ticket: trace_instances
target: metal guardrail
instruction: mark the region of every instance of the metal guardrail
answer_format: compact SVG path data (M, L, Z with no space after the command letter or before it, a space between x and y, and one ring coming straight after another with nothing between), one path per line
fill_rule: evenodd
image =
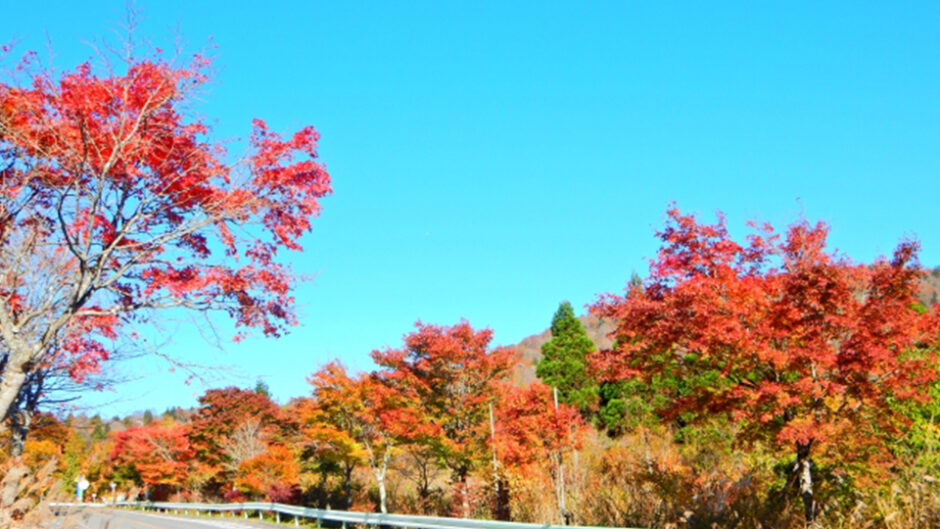
M267 513L275 513L278 523L282 514L292 516L297 526L299 518L311 518L320 521L340 522L345 529L347 524L376 527L385 526L418 529L600 529L593 526L556 526L543 524L411 515L372 513L319 509L275 503L252 502L219 504L207 503L147 502L125 502L111 503L53 503L53 507L62 506L109 507L131 507L156 510L175 511L241 512L246 519L249 512Z

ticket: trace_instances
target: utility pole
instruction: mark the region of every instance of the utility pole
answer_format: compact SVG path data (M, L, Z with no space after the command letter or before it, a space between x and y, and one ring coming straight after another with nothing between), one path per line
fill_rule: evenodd
M565 482L565 477L563 459L563 452L560 448L557 454L557 477L556 492L558 500L558 505L560 517L560 523L567 526L567 512L566 505ZM553 386L554 407L557 416L559 406L558 397L558 388Z
M489 405L489 414L492 450L492 459L495 499L495 510L493 514L496 519L501 520L509 520L511 515L509 504L509 488L508 483L504 483L502 477L499 472L499 467L496 443L494 414L492 402Z
M488 404L491 435L492 462L496 495L498 496L500 487L498 469L498 463L495 433L495 423L492 403Z

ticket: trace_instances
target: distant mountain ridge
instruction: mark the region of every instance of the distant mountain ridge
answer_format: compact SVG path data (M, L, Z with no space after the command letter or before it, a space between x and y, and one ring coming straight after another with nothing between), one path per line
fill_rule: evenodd
M931 270L928 269L921 286L920 297L924 304L929 305L940 302L940 267L937 267Z

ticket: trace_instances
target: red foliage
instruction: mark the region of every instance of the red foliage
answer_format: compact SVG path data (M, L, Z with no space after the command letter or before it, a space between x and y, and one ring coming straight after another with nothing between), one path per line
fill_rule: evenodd
M239 473L236 484L242 491L255 496L268 493L273 486L277 492L293 486L298 482L299 466L295 457L288 448L282 445L271 445L266 452L256 457L243 462L239 466Z
M226 458L221 445L230 437L238 426L250 420L258 420L265 436L272 436L279 426L281 412L276 404L267 396L252 390L230 387L209 390L198 399L201 406L188 425L188 435L200 462L219 468Z
M496 418L496 431L499 461L521 469L534 464L544 464L561 454L580 448L582 439L586 427L577 409L561 402L555 410L551 388L543 384L536 382L525 388L514 388L509 391L500 404Z
M684 382L663 411L671 415L688 412L724 413L742 423L741 435L769 437L780 445L805 447L838 438L843 444L872 442L896 429L898 414L892 412L892 402L904 398L926 399L927 383L937 378L936 360L929 346L936 335L938 314L920 311L916 296L921 270L916 260L917 244L901 242L891 260L880 260L870 265L857 264L826 250L827 226L802 222L792 225L782 239L767 225L741 245L730 238L722 220L717 225L698 224L693 217L671 209L667 227L658 234L663 243L645 286L632 286L624 296L606 295L592 309L599 315L616 320L616 346L595 356L596 367L608 379L639 378L649 382L665 377ZM710 383L696 383L706 374Z
M516 351L510 348L487 349L493 333L489 330L475 331L468 322L463 321L451 327L416 323L417 330L404 337L405 348L372 352L372 357L376 363L384 368L378 375L388 384L414 393L421 409L422 421L440 432L431 441L444 465L452 471L459 488L464 489L468 473L489 459L489 405L495 403L506 389L506 379L517 360ZM465 500L462 511L464 516L469 516L469 502Z
M235 166L225 162L225 148L209 139L209 127L185 109L189 94L207 80L208 61L197 55L189 67L178 68L159 59L131 61L123 72L98 73L87 63L59 77L42 68L26 84L0 82L0 250L6 264L0 283L0 335L9 354L2 377L12 390L0 393L0 415L5 414L20 381L19 372L37 369L66 369L77 381L107 360L124 321L149 319L152 309L176 307L226 311L239 327L255 327L274 337L295 323L292 272L274 260L279 249L300 250L299 238L311 227L310 219L319 213L321 198L331 192L329 174L316 159L317 132L309 126L284 139L255 119L246 163ZM232 229L252 225L260 228Z
M227 489L223 496L226 503L239 503L247 501L247 496L241 491L236 488L230 488L232 489Z
M186 434L185 426L181 424L167 426L156 423L144 426L135 426L114 435L114 444L110 457L116 464L131 466L138 471L143 482L148 486L161 485L181 486L185 484L192 463L193 451Z
M298 486L294 484L287 485L276 483L269 486L265 494L268 500L275 503L292 504L299 504L302 496L302 492Z

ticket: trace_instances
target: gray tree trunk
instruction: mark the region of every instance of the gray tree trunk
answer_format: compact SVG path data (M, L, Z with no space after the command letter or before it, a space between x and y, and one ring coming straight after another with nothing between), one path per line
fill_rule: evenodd
M797 443L797 461L794 469L798 478L800 494L804 505L804 516L807 527L815 527L816 516L818 511L818 507L814 497L812 469L813 464L810 458L810 451L812 443Z
M2 380L0 380L0 419L5 418L8 416L22 388L26 381L28 373L25 368L27 362L17 354L10 354L9 362L2 372Z

